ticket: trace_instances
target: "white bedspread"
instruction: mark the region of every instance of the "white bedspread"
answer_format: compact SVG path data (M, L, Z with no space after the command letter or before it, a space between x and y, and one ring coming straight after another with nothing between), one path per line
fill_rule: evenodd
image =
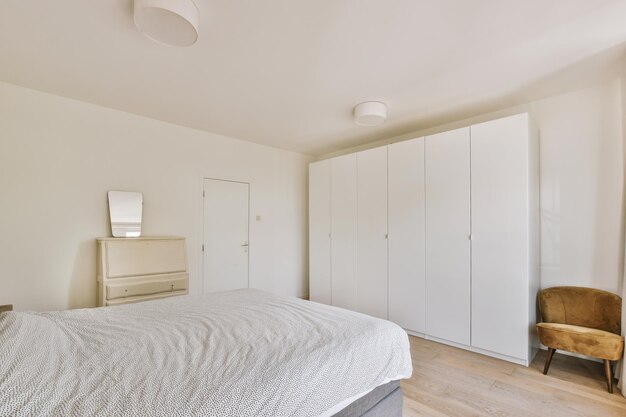
M203 296L184 296L115 307L44 313L8 313L0 315L0 416L255 416L330 416L354 399L389 381L410 377L412 370L407 334L393 323L349 311L293 298L281 297L256 290L238 290Z

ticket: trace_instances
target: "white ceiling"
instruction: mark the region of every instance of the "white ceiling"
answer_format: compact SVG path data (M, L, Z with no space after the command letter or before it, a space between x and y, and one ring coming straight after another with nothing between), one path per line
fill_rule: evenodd
M626 42L626 1L620 0L268 0L195 0L201 14L199 42L188 48L168 48L148 40L135 29L132 18L132 0L3 0L0 4L0 80L212 132L285 149L314 154L326 153L411 131L479 109L487 109L491 103L513 105L532 84ZM387 102L390 116L384 125L370 129L352 124L352 106L367 99Z

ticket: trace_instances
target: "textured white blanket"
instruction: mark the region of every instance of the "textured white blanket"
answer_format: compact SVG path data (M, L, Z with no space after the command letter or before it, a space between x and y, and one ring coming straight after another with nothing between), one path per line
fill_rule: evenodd
M8 313L0 315L0 416L255 416L330 416L352 400L389 381L410 377L412 370L407 334L395 324L356 313L294 298L280 297L256 290L238 290L202 296L184 296L115 307L44 313Z

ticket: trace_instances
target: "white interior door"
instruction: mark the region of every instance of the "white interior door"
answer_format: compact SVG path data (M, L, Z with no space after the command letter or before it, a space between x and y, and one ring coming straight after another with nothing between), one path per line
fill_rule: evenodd
M389 254L389 319L405 329L420 333L425 333L425 208L424 181L424 139L420 138L388 145L388 186L389 238L388 242Z
M471 126L472 201L472 346L522 359L527 357L528 342L529 258L529 163L528 116L523 114Z
M238 182L210 179L204 179L204 240L203 263L203 291L208 292L221 291L249 287L248 273L249 246L249 184Z
M357 173L356 154L350 154L331 159L331 260L332 282L332 305L352 310L357 310L357 183Z
M470 345L470 144L469 127L426 137L425 148L426 234L426 328L428 335L466 345Z
M331 235L330 178L330 160L324 160L309 164L309 297L311 301L327 304L331 304Z
M357 284L358 311L366 314L385 319L388 317L387 305L388 301L387 284L387 147L380 147L357 153L357 178L358 186L357 201Z

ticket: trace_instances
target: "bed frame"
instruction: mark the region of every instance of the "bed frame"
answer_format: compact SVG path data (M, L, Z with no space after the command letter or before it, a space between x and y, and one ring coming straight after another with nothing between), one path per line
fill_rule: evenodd
M402 417L403 399L403 395L399 381L393 381L378 387L363 397L360 398L332 417Z

